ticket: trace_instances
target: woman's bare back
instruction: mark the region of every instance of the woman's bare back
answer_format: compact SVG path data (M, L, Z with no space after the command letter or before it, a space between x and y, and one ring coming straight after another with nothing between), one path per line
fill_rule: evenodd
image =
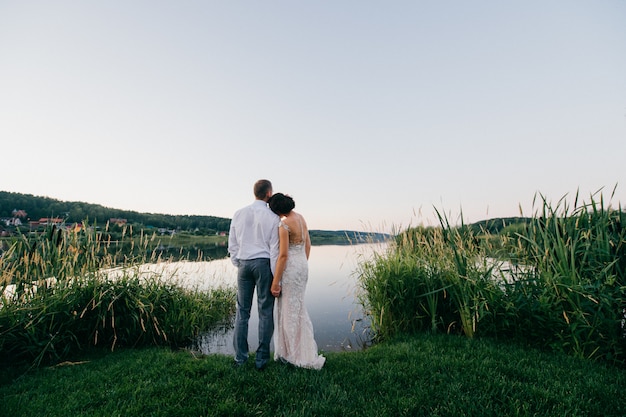
M305 221L303 217L298 213L292 211L289 215L282 219L283 224L287 226L289 233L289 243L292 245L297 245L305 243L306 239L308 235L308 229Z

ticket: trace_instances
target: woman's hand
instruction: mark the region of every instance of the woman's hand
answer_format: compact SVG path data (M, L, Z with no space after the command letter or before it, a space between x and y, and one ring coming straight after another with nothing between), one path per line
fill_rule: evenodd
M279 297L281 292L281 287L279 283L272 283L271 290L272 295L275 297Z

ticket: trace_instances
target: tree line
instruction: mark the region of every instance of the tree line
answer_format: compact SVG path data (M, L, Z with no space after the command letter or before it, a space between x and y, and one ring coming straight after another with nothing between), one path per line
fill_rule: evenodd
M86 222L91 225L104 225L111 219L126 219L128 224L142 228L161 228L175 230L199 231L206 233L214 233L227 232L230 226L230 219L212 216L192 215L178 215L145 213L109 208L101 205L82 202L70 202L28 194L0 191L0 218L12 218L14 210L22 210L26 212L27 218L22 220L27 226L29 221L36 221L42 218L60 218L69 224Z

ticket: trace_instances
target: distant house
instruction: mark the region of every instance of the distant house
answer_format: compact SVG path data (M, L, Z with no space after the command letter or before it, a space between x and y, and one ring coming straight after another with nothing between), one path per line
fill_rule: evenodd
M7 226L18 226L22 225L22 223L20 219L15 217L11 218L3 218L2 220L5 224Z
M61 218L40 218L38 222L37 222L39 226L56 225L60 225L65 221Z
M30 221L29 224L31 231L40 227L45 227L50 225L57 226L61 226L64 222L65 221L61 218L41 218L37 221Z
M15 218L25 218L27 217L27 213L25 212L27 211L14 209L12 212L12 216Z
M10 218L2 218L1 221L7 226L20 226L24 223L20 220L23 218L27 218L27 214L24 210L20 210L14 209L12 212L12 217Z
M114 224L119 226L123 226L127 224L127 219L119 218L110 218L109 220L109 224Z

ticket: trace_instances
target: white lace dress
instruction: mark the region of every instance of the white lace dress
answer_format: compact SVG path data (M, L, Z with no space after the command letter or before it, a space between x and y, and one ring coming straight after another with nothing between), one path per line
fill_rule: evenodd
M304 304L305 292L308 279L308 262L306 256L304 243L295 244L290 242L287 260L281 283L281 294L276 303L275 314L275 329L274 336L275 360L285 361L299 367L315 369L321 369L326 361L325 357L318 354L318 348L314 338L313 326ZM281 222L279 227L283 227L289 231L288 226Z

